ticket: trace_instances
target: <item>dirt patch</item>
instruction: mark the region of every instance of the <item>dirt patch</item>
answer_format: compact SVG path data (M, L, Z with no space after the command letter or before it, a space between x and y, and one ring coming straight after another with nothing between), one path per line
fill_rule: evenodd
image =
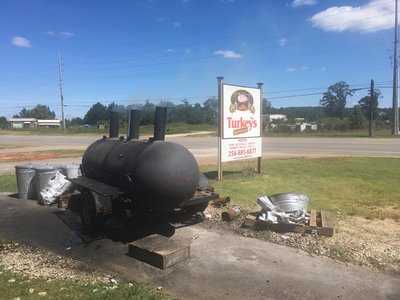
M337 260L367 267L371 269L390 273L400 275L400 221L387 218L383 220L376 219L370 220L361 217L353 216L349 216L339 219L336 227L337 231L333 237L327 237L309 234L287 233L283 234L265 230L257 230L241 227L244 220L245 213L238 219L229 223L221 221L221 214L224 210L209 206L205 212L208 219L204 226L232 230L241 235L266 240L275 243L303 250L312 255L326 256Z
M112 276L101 274L96 271L92 268L85 264L66 257L56 255L50 252L25 245L11 242L4 242L0 244L0 264L6 270L26 276L31 279L41 278L51 280L71 280L79 282L96 283L108 283L116 280Z
M8 162L27 161L46 160L51 159L71 157L76 157L82 155L82 151L78 150L55 150L53 151L37 151L29 152L7 153L0 153L0 162Z

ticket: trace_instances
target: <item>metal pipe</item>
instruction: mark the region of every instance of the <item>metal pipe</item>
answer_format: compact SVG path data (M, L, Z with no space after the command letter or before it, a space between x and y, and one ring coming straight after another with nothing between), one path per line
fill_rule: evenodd
M127 140L138 139L139 139L140 119L140 111L138 110L130 110L129 113L129 118L128 131Z
M161 107L157 106L155 112L154 134L153 140L161 140L161 141L165 140L166 125L167 117L167 107Z
M114 111L111 111L110 114L110 121L109 132L109 136L110 138L114 138L118 137L119 133L119 117L118 112Z

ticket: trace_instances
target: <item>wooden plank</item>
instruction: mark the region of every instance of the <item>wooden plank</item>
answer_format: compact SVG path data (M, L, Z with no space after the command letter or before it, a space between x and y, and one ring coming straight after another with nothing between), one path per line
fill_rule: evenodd
M174 241L166 237L157 234L153 234L137 241L129 243L128 254L130 256L161 269L166 269L190 257L190 244L181 244Z
M336 221L335 222L335 217L331 214L325 211L321 210L321 217L322 227L325 234L325 235L332 236L333 236L334 232L334 228Z
M317 226L317 221L316 223L317 217L317 211L315 209L311 209L310 216L310 220L309 225L312 226Z

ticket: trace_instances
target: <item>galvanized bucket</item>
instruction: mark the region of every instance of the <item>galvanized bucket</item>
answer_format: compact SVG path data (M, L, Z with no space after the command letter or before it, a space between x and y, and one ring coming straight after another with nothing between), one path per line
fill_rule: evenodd
M27 199L33 199L34 195L34 189L33 180L35 176L35 171L32 167L32 165L18 165L20 166L15 166L18 194L18 198L26 200Z
M70 164L65 166L65 170L66 174L65 174L68 179L71 179L76 178L80 176L80 165L74 164Z
M285 212L291 212L303 210L303 211L307 211L308 204L310 200L309 199L306 195L299 193L295 193L291 192L293 193L282 193L269 196L269 198L273 204Z
M34 179L35 199L39 201L40 204L42 202L42 198L40 194L40 193L48 183L52 177L53 178L56 174L57 170L53 166L43 165L34 165L34 168L36 172Z

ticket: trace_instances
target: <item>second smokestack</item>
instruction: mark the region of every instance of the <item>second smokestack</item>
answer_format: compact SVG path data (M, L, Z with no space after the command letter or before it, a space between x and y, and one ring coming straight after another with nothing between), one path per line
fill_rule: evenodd
M161 107L157 106L155 112L154 134L154 136L153 140L165 140L166 125L167 119L167 107Z

